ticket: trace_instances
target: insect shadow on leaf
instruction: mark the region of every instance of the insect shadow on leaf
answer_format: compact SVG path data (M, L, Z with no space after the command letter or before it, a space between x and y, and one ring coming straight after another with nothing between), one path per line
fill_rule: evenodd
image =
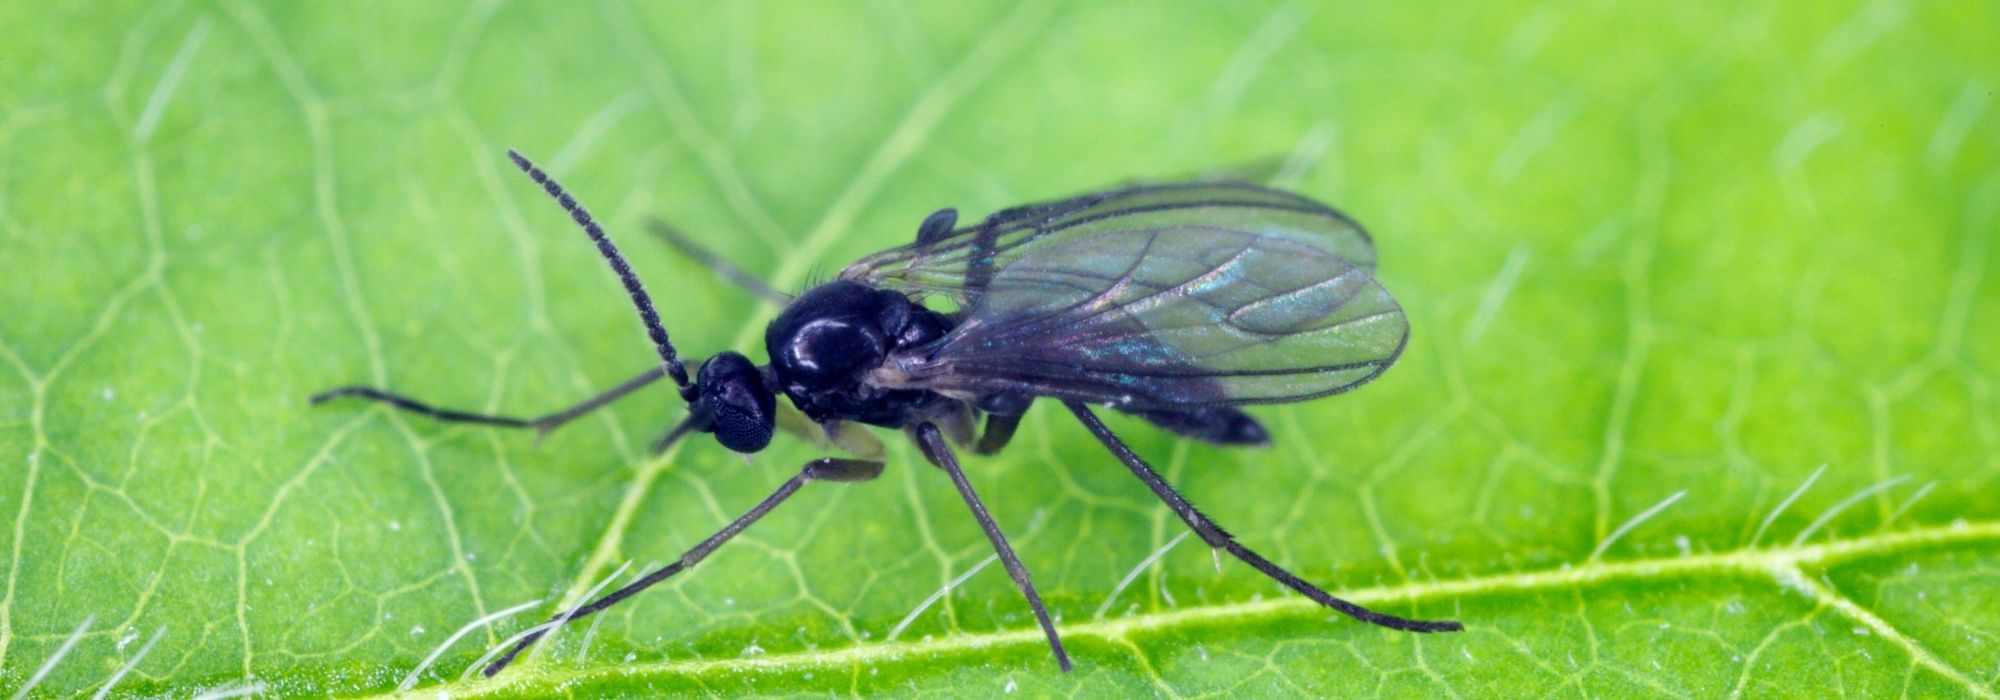
M556 614L483 668L493 676L554 627L599 612L690 568L813 482L867 482L882 473L884 450L863 426L900 429L952 483L1036 617L1062 670L1072 663L1026 568L966 476L957 449L988 455L1006 447L1026 410L1039 398L1059 402L1205 543L1326 607L1373 625L1415 632L1460 631L1458 622L1417 620L1378 612L1333 596L1246 547L1187 501L1102 421L1091 406L1108 406L1178 434L1221 445L1265 445L1270 435L1240 406L1300 401L1343 392L1373 380L1396 361L1408 340L1407 318L1375 277L1373 242L1357 223L1323 204L1288 192L1232 181L1140 184L1001 210L974 224L959 226L955 209L941 209L922 220L913 243L869 255L795 297L785 297L663 223L653 228L667 242L763 299L785 305L764 334L768 365L729 351L710 356L690 376L637 275L586 208L519 152L509 158L563 208L589 238L623 285L659 358L656 365L601 394L541 417L523 418L451 410L371 386L341 386L311 397L314 405L343 396L371 400L443 421L548 432L667 376L673 379L689 413L654 443L658 452L691 433L709 433L724 447L743 454L763 450L780 429L847 454L810 460L764 499L677 559L601 597Z

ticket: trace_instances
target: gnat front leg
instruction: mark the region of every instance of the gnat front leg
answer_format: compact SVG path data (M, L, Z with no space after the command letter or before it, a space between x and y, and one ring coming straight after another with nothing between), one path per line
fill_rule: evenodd
M617 603L696 565L729 540L772 511L810 481L858 482L874 479L881 473L884 464L880 461L833 458L821 458L806 463L799 473L779 486L771 495L669 564L628 585L598 599L557 614L544 627L529 634L484 669L483 674L490 678L505 668L523 651L558 626L601 611Z

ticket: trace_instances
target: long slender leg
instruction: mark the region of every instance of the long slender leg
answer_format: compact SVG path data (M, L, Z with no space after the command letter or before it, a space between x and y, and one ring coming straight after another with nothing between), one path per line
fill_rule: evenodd
M920 447L928 459L947 472L971 511L993 545L1005 568L1029 603L1046 636L1061 669L1066 672L1071 670L1072 666L1044 604L1034 586L1027 571L969 482L941 431L934 425L926 422L917 426L914 432Z
M799 473L779 486L773 493L747 512L689 550L676 560L636 581L598 599L552 617L551 621L563 624L596 613L696 565L729 540L784 502L809 481L857 482L871 480L880 474L884 463L878 461L822 458L807 463ZM544 636L552 627L527 635L483 670L485 676L491 677L509 665L521 652Z
M437 407L400 394L365 386L342 386L315 394L308 400L312 406L334 399L347 397L360 398L389 404L399 409L429 417L444 422L470 423L509 428L532 428L544 435L573 420L611 403L665 376L665 369L654 367L600 394L558 411L529 419L501 415L481 414Z
M771 287L765 282L719 255L700 245L666 222L656 219L649 221L649 230L683 254L706 266L718 275L737 285L745 291L764 300L781 306L790 303L791 297Z
M1278 582L1325 606L1332 608L1358 620L1389 628L1418 632L1460 631L1464 627L1456 621L1429 621L1409 619L1377 612L1331 595L1316 587L1236 542L1234 538L1200 512L1169 485L1142 459L1135 454L1086 405L1072 401L1064 401L1066 405L1095 437L1100 441L1210 546L1222 549Z

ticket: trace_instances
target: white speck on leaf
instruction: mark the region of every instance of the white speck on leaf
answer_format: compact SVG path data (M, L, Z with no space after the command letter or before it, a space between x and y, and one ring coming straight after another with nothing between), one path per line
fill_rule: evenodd
M115 396L114 389L107 387L101 391L101 398L107 402L114 400Z
M1861 637L1871 636L1871 631L1865 627L1859 626L1852 627L1852 632L1857 636L1863 636Z
M129 644L137 639L140 634L135 630L128 630L126 634L122 636L115 644L116 651L122 653Z
M1691 540L1685 535L1676 535L1673 541L1681 556L1685 557L1691 555Z
M1014 692L1019 688L1014 678L1010 676L1003 687L1003 692L1010 694Z
M623 660L628 663L632 662L636 660L636 653L630 652L625 656Z
M424 634L426 630L422 625L415 625L410 631L411 636L420 636Z
M1811 586L1796 569L1782 568L1772 573L1781 587L1789 591L1802 594L1809 598L1815 595Z
M387 529L393 532L399 532L402 527L399 521L395 520L392 520L387 523Z
M756 656L764 654L765 650L754 641L741 651L741 656L748 657Z

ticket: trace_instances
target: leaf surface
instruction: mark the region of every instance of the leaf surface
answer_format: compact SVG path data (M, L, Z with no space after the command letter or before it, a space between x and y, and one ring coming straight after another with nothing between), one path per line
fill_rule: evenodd
M238 1L0 6L15 35L0 55L0 693L55 697L255 691L278 695L522 696L687 694L1551 696L1994 696L1999 679L2000 401L1995 392L2000 158L1992 4L1882 1L1598 7L1501 3L1360 7L1249 3L1192 8L1100 3L800 5L269 5ZM548 437L440 424L354 403L307 407L311 392L352 381L393 387L450 406L534 416L645 370L652 358L621 294L580 234L504 160L507 146L535 157L596 211L659 299L675 341L693 358L734 347L761 359L761 326L774 312L644 234L647 217L662 216L783 290L798 290L866 253L906 242L935 207L984 212L1127 181L1276 161L1278 183L1341 207L1375 234L1382 280L1409 313L1413 340L1398 366L1360 392L1254 412L1277 436L1273 449L1225 451L1181 443L1128 418L1113 424L1207 512L1271 558L1343 595L1399 614L1464 620L1465 633L1416 637L1353 624L1207 552L1062 411L1038 406L1006 454L968 461L974 480L1058 613L1078 671L1058 674L1025 607L946 481L894 435L886 475L872 484L817 484L690 574L567 630L495 682L462 677L480 655L605 579L666 562L765 495L814 452L786 441L746 463L703 440L650 460L644 447L684 409L656 388Z

